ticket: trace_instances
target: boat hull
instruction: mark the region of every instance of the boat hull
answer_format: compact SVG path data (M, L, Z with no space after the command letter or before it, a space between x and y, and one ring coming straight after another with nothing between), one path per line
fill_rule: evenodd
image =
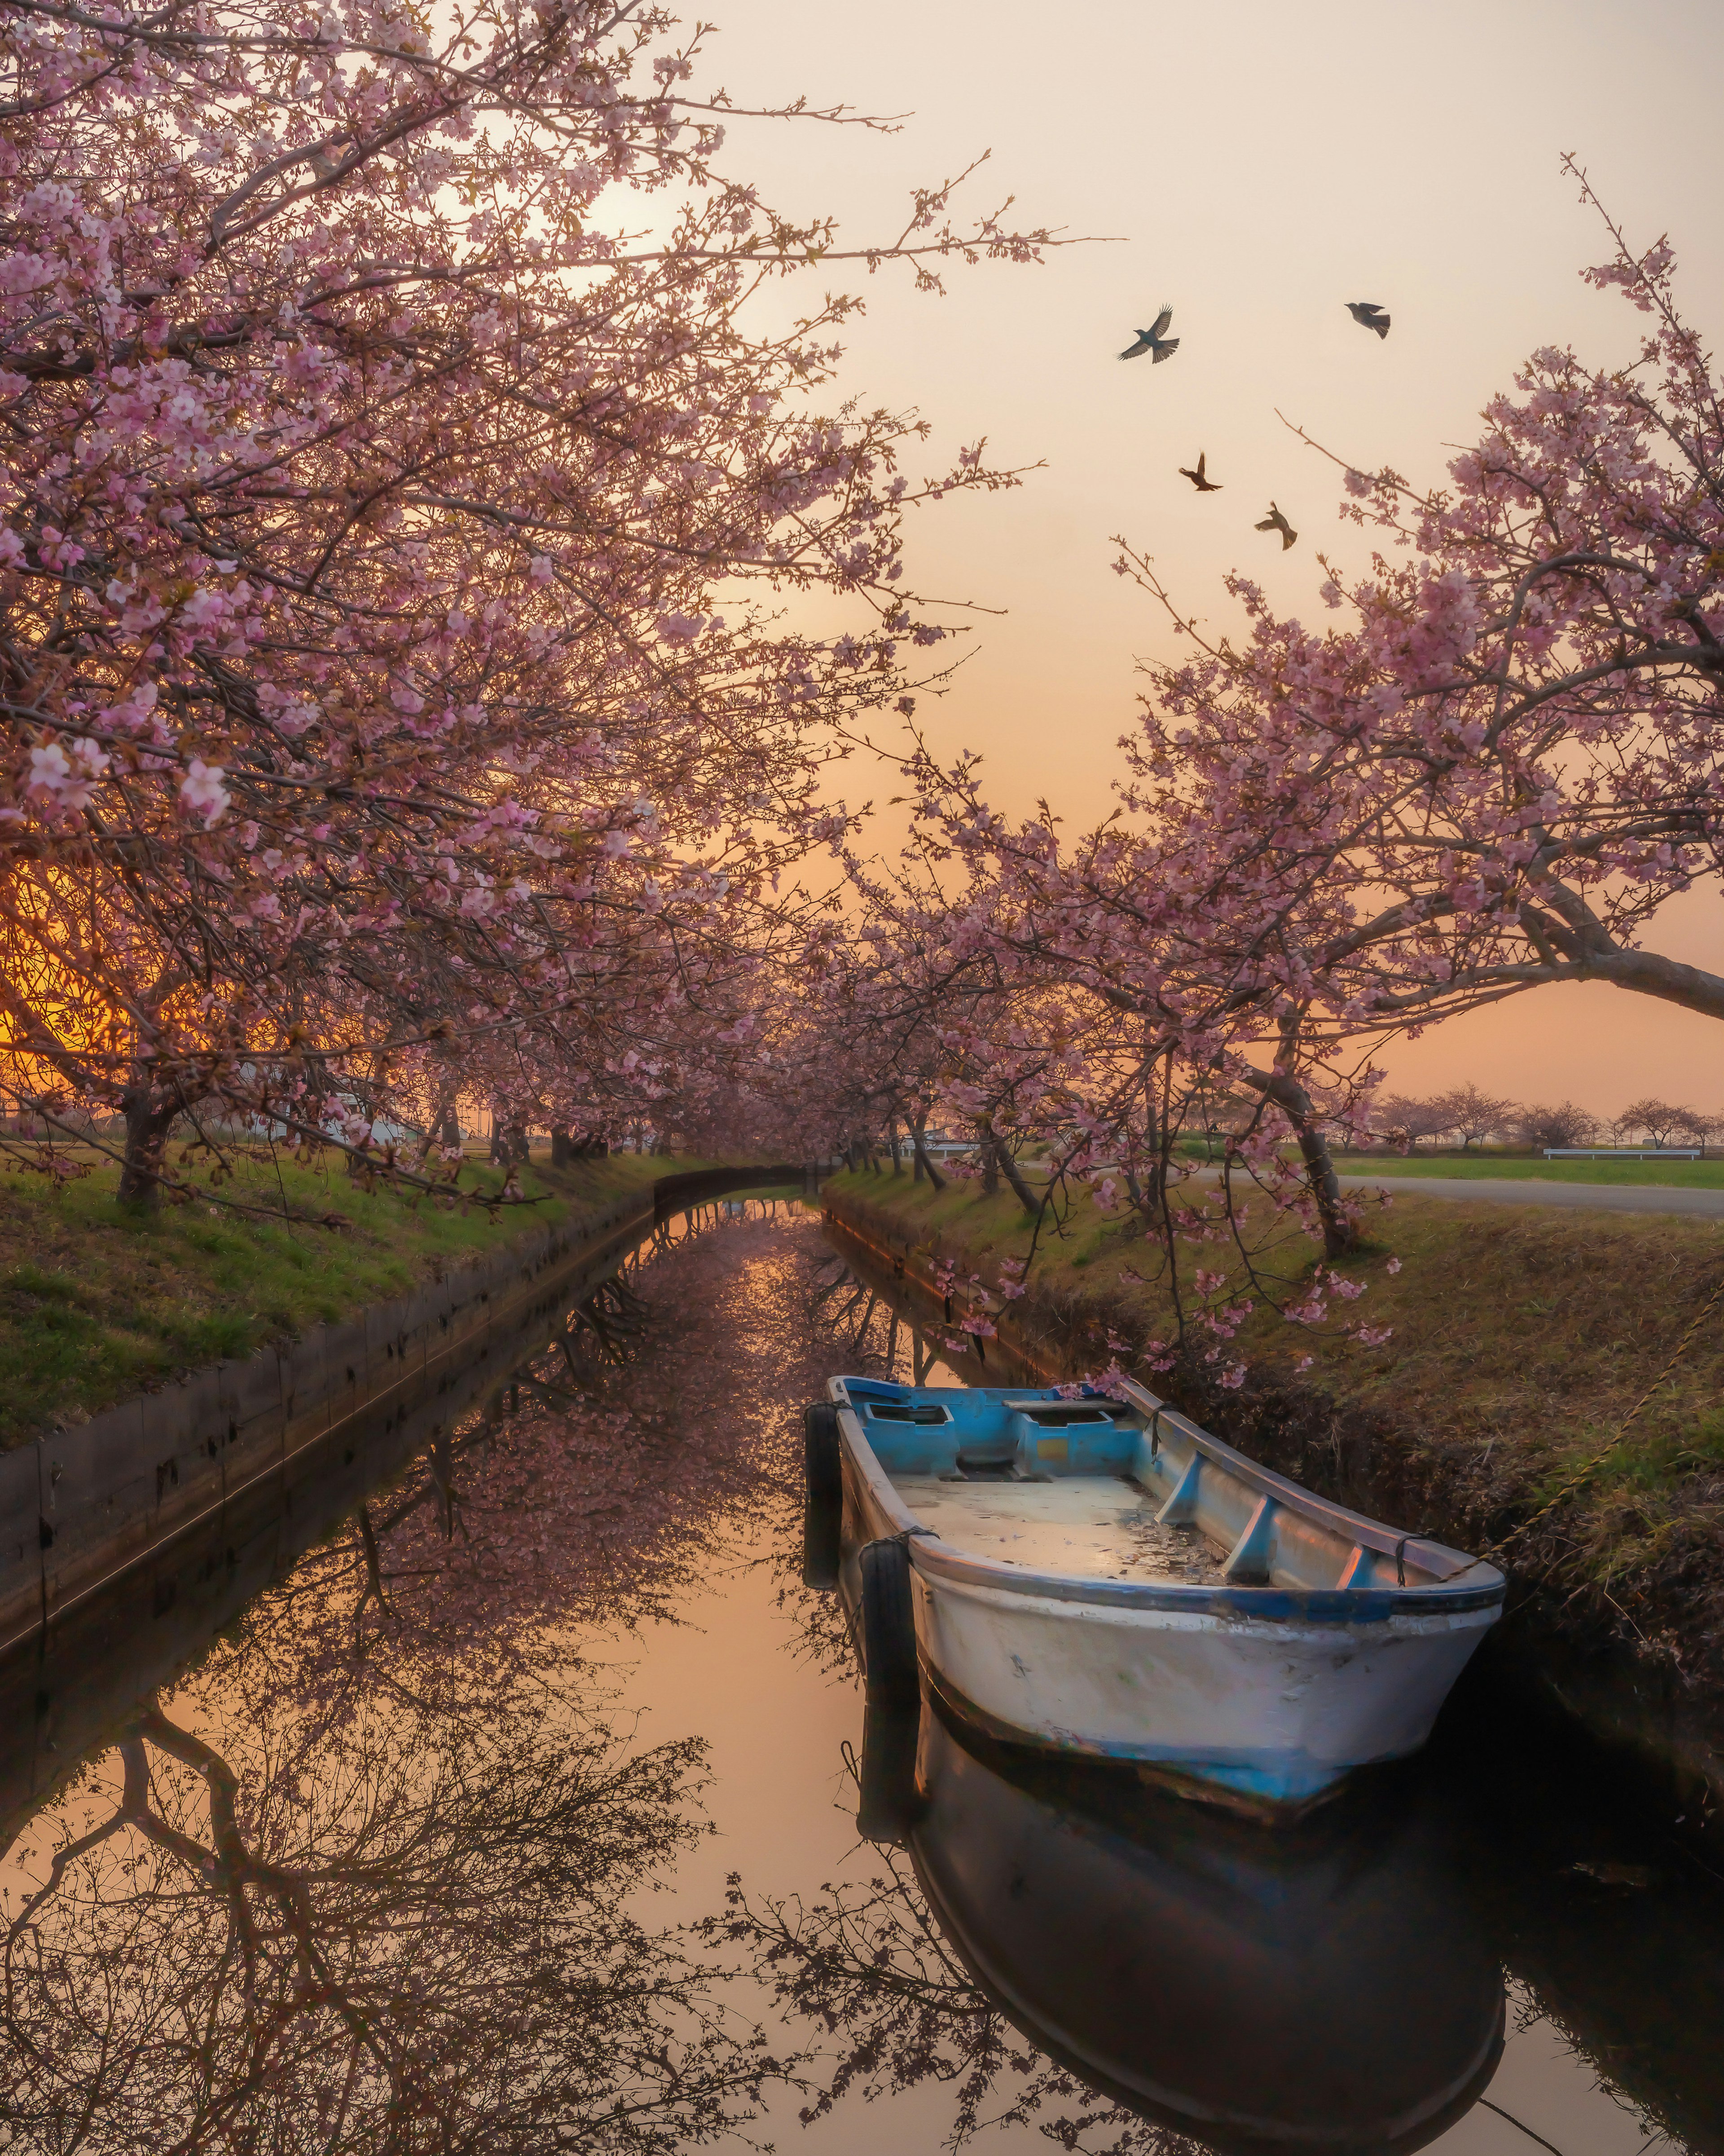
M1404 1594L1280 1591L1261 1586L1198 1594L1175 1588L1159 1595L1100 1582L1012 1580L1009 1567L974 1562L913 1524L867 1446L845 1433L839 1587L853 1620L860 1606L860 1551L875 1539L904 1537L909 1551L917 1655L927 1686L955 1714L998 1741L1121 1763L1190 1794L1262 1815L1291 1818L1336 1794L1355 1769L1412 1754L1424 1743L1448 1693L1500 1611L1501 1588L1434 1609Z
M1491 1621L1488 1614L1342 1624L1101 1608L926 1578L912 1573L919 1654L931 1687L958 1713L997 1738L1149 1766L1172 1780L1194 1779L1245 1805L1304 1808L1336 1792L1355 1768L1413 1753L1426 1741L1438 1712Z

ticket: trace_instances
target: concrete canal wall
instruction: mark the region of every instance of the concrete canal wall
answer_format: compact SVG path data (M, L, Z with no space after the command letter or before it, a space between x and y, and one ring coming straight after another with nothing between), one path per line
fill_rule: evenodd
M1590 1638L1571 1624L1558 1625L1552 1599L1538 1581L1511 1573L1508 1609L1468 1676L1583 1732L1609 1763L1688 1839L1724 1854L1724 1721L1713 1701L1693 1697L1677 1669L1612 1637ZM1409 1503L1405 1463L1356 1430L1316 1430L1312 1417L1265 1413L1246 1396L1183 1403L1195 1419L1265 1465L1368 1514L1394 1520ZM870 1283L896 1296L909 1316L958 1325L970 1307L962 1286L948 1298L936 1272L942 1258L962 1268L973 1261L955 1240L932 1249L913 1240L888 1212L829 1188L821 1193L826 1234ZM986 1362L964 1368L972 1382L1061 1383L1095 1366L1099 1356L1031 1297L1010 1305L987 1296L977 1302L997 1332L985 1344ZM1421 1512L1420 1530L1465 1548L1465 1528ZM1239 1427L1234 1415L1249 1415L1249 1427Z
M781 1163L668 1174L339 1326L323 1327L280 1350L208 1369L1 1456L0 1842L89 1750L302 1554L544 1347L568 1308L611 1273L659 1220L726 1191L803 1178L802 1168Z

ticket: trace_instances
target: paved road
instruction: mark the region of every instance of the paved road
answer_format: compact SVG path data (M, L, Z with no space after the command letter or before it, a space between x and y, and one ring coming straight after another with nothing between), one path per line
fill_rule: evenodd
M1571 1183L1531 1179L1403 1177L1342 1174L1342 1187L1351 1189L1379 1188L1393 1193L1463 1201L1584 1209L1634 1213L1662 1213L1724 1220L1724 1188L1653 1185Z

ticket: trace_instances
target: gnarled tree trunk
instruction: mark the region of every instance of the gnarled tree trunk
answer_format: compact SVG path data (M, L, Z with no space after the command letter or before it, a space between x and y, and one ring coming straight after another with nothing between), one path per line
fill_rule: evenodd
M162 1101L147 1075L137 1078L123 1091L121 1102L126 1135L117 1195L122 1204L146 1209L158 1204L162 1153L168 1132L184 1105L177 1090Z
M926 1118L912 1122L911 1126L916 1162L916 1176L918 1180L925 1174L936 1192L947 1188L947 1179L935 1166L926 1150L925 1141Z
M1241 1080L1281 1109L1294 1129L1322 1229L1325 1256L1331 1260L1346 1255L1357 1247L1357 1231L1343 1210L1341 1188L1326 1139L1306 1089L1288 1072L1263 1073L1247 1068L1240 1072Z

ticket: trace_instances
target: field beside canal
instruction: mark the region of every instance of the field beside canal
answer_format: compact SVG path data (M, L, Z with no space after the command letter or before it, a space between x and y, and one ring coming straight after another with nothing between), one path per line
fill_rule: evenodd
M1372 1152L1337 1154L1335 1165L1343 1176L1474 1180L1498 1179L1574 1184L1724 1188L1724 1160L1640 1162L1618 1159L1548 1161L1521 1154L1489 1153L1403 1156L1378 1149Z
M555 1171L536 1163L523 1173L524 1205L490 1206L503 1182L500 1170L469 1160L456 1200L362 1188L333 1154L310 1166L263 1153L243 1158L219 1194L228 1205L198 1200L141 1214L115 1203L115 1168L105 1163L55 1192L44 1177L15 1172L0 1180L0 1448L57 1420L92 1411L182 1370L244 1356L320 1322L341 1320L533 1230L546 1229L674 1169L709 1164L623 1154ZM271 1220L237 1209L249 1203L297 1216Z
M1226 1352L1247 1366L1243 1386L1225 1388L1199 1355L1161 1378L1148 1371L1147 1342L1172 1337L1174 1314L1153 1246L1082 1200L1062 1224L1044 1229L1025 1295L1012 1315L1053 1363L1074 1373L1107 1364L1110 1337L1124 1343L1117 1359L1229 1440L1300 1479L1474 1549L1513 1529L1597 1455L1626 1424L1627 1435L1583 1488L1514 1546L1517 1570L1595 1611L1724 1690L1724 1303L1706 1306L1724 1272L1724 1224L1682 1218L1500 1205L1468 1207L1405 1194L1367 1212L1364 1247L1337 1270L1364 1289L1342 1317L1390 1328L1388 1339L1367 1348L1340 1329L1290 1324L1243 1279L1239 1261L1213 1244L1184 1258L1230 1275L1229 1291L1255 1304ZM1027 1255L1030 1226L1008 1191L984 1198L972 1179L936 1194L907 1174L844 1174L824 1186L842 1216L873 1220L886 1239L944 1255L992 1287L1003 1260ZM1290 1288L1310 1275L1318 1252L1301 1235L1265 1256L1264 1270Z

